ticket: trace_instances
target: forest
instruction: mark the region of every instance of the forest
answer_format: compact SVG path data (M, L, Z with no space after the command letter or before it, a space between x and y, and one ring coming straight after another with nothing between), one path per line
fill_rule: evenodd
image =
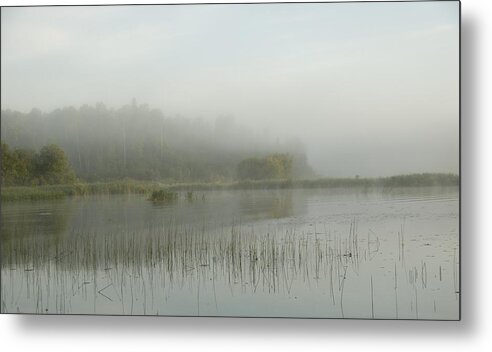
M291 164L292 177L299 178L313 177L314 173L307 163L304 149L300 141L294 139L281 142L250 130L236 123L233 117L223 116L216 119L214 124L199 118L188 118L181 116L168 116L156 109L150 109L146 104L138 105L134 102L118 109L110 109L100 102L94 106L85 105L79 108L68 107L47 113L34 109L28 113L6 110L2 111L2 141L14 149L21 149L31 152L52 144L59 146L66 154L78 178L89 182L102 181L109 181L127 178L139 180L154 180L176 182L210 182L229 181L237 178L237 167L242 160L254 157L262 158L270 154L288 154L292 157Z
M168 116L156 109L151 109L146 105L138 105L134 102L115 110L99 103L94 106L68 107L47 113L34 109L29 114L5 109L1 114L1 154L2 200L59 198L67 196L100 193L147 193L165 188L171 190L253 189L352 187L382 187L459 185L459 175L426 173L377 178L341 178L319 177L308 164L304 147L300 141L295 139L280 141L242 126L229 116L218 117L213 123L199 118L189 118L181 116Z
M100 102L94 106L85 105L79 108L67 107L47 113L34 109L28 113L6 110L1 111L1 140L16 158L39 159L35 154L48 146L56 145L64 152L77 178L86 182L104 182L126 179L169 182L225 182L240 179L287 178L310 178L316 175L307 162L305 151L301 142L294 139L282 141L269 137L267 133L258 133L236 123L233 117L222 116L211 122L198 118L189 118L181 116L168 116L156 109L151 109L145 104L138 105L135 101L118 109L110 109ZM36 175L28 179L20 177L3 180L11 184L51 184L54 180L42 175ZM251 168L248 172L245 167L248 162ZM69 178L57 181L69 181Z

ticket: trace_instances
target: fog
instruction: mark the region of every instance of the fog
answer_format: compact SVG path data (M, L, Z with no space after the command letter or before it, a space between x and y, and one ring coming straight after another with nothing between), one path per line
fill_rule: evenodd
M260 135L273 144L301 140L309 163L318 174L330 176L382 176L419 172L458 172L459 156L459 2L441 2L227 5L81 7L2 8L1 94L2 108L28 113L35 107L46 113L69 106L79 107L100 102L111 108L118 109L136 100L162 112L164 116L181 116L214 124L217 118L226 116L255 135Z

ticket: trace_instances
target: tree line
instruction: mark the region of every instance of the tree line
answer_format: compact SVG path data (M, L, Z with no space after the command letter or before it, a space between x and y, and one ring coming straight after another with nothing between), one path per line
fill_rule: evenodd
M292 167L293 159L291 155L287 154L274 154L261 158L258 157L248 158L240 162L238 166L238 178L242 180L253 180L276 179L290 179L292 176Z
M121 180L127 178L138 180L193 182L219 182L245 178L243 169L237 166L245 159L258 159L253 168L257 169L262 159L272 155L290 155L289 173L295 178L306 178L314 176L314 172L308 165L303 145L297 140L278 141L263 133L258 133L236 123L232 117L224 116L217 118L213 123L197 118L188 118L181 116L169 116L156 109L151 109L146 105L138 105L134 102L117 109L110 109L100 102L94 106L85 105L79 108L68 107L47 113L34 109L29 113L7 110L1 111L1 139L15 151L15 159L24 160L21 154L27 152L26 158L31 158L34 150L39 150L49 145L58 145L63 151L77 178L88 182ZM12 176L16 180L30 183L33 179L42 180L37 175L29 181ZM251 175L252 180L261 176L255 170ZM266 167L263 177L273 173Z
M76 179L75 175L63 150L59 147L53 144L45 146L37 152L31 150L21 149L17 149L11 150L7 144L3 142L1 144L1 175L2 185L8 186L21 185L25 186L36 185L69 184L74 183Z

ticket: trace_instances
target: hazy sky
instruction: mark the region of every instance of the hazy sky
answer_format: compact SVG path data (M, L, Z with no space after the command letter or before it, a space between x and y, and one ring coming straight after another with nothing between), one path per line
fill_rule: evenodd
M306 144L310 164L320 173L333 176L374 176L416 172L458 172L459 102L458 98L459 36L459 3L445 2L258 5L238 5L4 8L1 15L2 107L28 112L34 107L47 111L69 105L94 104L99 101L116 108L136 98L138 102L159 108L167 115L179 114L214 120L219 115L231 115L241 123L280 137L297 136Z

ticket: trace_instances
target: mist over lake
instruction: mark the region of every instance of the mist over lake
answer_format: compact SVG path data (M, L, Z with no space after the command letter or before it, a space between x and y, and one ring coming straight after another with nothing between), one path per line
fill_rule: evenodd
M271 4L21 7L2 8L1 108L1 282L0 307L1 313L150 315L460 320L459 2L427 2Z
M117 110L136 99L137 105L145 104L169 117L181 116L192 120L201 119L213 125L218 118L227 117L259 134L263 141L280 142L294 138L303 142L310 165L321 175L339 177L367 176L372 177L425 172L458 173L458 96L459 92L458 59L458 2L423 2L413 3L334 4L154 6L7 8L2 12L2 108L28 113L35 107L45 113L71 106L77 109L86 104L93 107L100 101L108 108ZM200 123L193 130L201 131Z

